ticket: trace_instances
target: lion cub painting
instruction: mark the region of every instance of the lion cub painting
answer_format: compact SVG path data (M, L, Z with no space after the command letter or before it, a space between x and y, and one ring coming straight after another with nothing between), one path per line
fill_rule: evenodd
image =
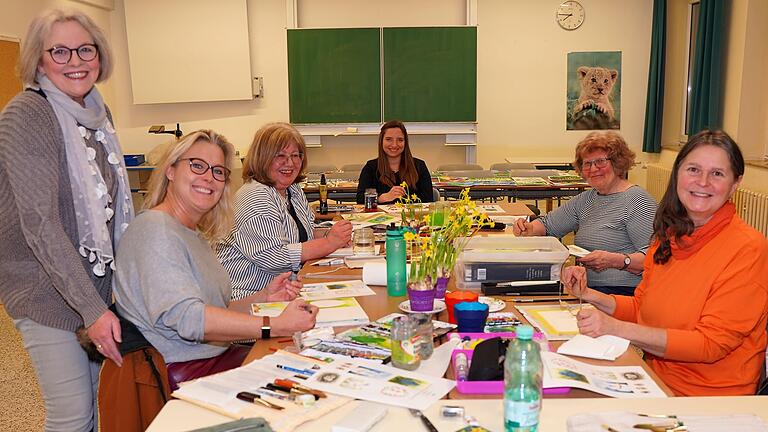
M581 92L580 96L577 102L574 106L572 113L574 117L583 110L592 108L602 113L607 117L608 121L614 120L615 116L615 112L610 99L613 88L618 76L618 71L614 69L610 69L602 67L594 67L580 66L577 71L578 78L580 82Z

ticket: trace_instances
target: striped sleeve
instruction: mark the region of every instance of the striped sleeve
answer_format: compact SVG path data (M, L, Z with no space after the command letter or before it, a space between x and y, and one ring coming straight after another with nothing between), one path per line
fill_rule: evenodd
M657 207L655 200L643 189L639 187L630 188L634 193L628 196L626 227L628 235L636 251L646 254L648 249L653 232L653 223Z
M588 190L567 201L566 203L550 212L541 219L546 231L547 235L561 238L571 232L577 231L579 227L579 216L582 212L586 202L588 201L591 194L594 194L594 190Z
M259 184L245 184L239 191L235 205L235 223L232 233L217 247L217 256L228 273L232 282L234 300L240 299L264 288L277 274L287 271L299 269L301 265L302 244L299 240L298 228L289 214L284 200L274 188ZM313 216L305 196L298 186L294 185L291 190L293 205L311 240L313 233Z

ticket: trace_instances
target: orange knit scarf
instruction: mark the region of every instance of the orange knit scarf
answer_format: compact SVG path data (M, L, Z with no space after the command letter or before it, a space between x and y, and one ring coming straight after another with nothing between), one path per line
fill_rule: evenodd
M703 247L723 230L731 221L735 213L735 207L733 203L728 201L719 209L715 213L709 221L704 225L695 230L691 235L687 235L682 237L676 241L675 237L671 235L670 242L672 256L676 259L686 259L694 254Z

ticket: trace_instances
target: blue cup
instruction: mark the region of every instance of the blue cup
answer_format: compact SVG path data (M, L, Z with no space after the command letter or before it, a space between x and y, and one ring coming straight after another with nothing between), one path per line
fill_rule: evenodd
M458 327L458 332L463 333L482 333L489 313L489 305L478 302L463 302L455 305L454 308L454 314Z

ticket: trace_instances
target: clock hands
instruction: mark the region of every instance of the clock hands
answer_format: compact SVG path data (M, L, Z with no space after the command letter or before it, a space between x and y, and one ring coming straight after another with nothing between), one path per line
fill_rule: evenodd
M558 13L558 16L562 17L566 17L566 18L574 15L572 13L568 14L566 14Z

